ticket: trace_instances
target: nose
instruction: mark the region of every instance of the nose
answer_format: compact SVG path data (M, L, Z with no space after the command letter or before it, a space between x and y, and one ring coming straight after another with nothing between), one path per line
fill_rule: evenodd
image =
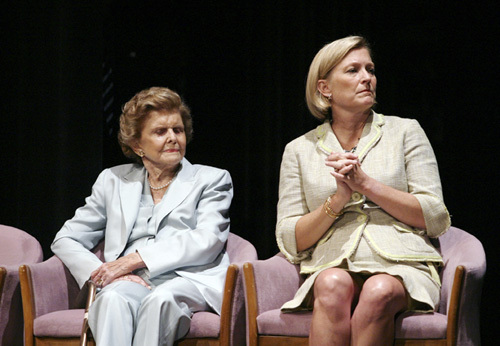
M368 70L364 69L363 68L361 76L362 82L369 83L371 82L372 75Z
M175 133L173 129L169 129L167 132L167 141L170 142L174 142L176 141L176 137Z

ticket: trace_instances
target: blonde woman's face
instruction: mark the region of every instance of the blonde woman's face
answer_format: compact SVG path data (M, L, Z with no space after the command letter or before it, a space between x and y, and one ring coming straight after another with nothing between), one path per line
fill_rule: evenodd
M134 151L139 154L141 150L144 154L143 159L148 161L155 167L159 169L174 169L179 165L186 152L186 137L182 117L178 111L171 112L165 111L151 111L148 116L141 133L141 137L138 141Z
M318 89L326 96L331 94L332 111L338 108L357 112L360 111L365 111L371 108L375 102L377 80L375 74L375 67L369 52L366 48L361 48L350 51L344 58L330 73L327 79L321 85L321 81L318 82Z

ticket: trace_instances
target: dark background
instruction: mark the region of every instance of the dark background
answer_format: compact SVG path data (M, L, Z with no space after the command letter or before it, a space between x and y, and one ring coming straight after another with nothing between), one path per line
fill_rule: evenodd
M46 259L51 255L49 246L56 232L83 202L99 172L104 168L126 162L117 145L116 130L121 105L138 91L151 86L167 86L179 92L192 109L195 134L186 156L191 162L211 165L229 170L233 178L235 194L231 211L232 231L251 241L257 249L260 258L265 259L277 252L274 235L280 160L286 143L318 125L305 106L304 87L308 67L317 51L329 41L357 33L368 38L372 45L378 80L377 112L418 119L431 141L439 163L445 200L455 226L467 230L481 240L487 253L488 267L482 301L482 332L484 345L495 339L498 310L496 278L499 274L498 239L498 154L496 145L499 107L499 81L498 30L499 14L492 1L181 1L119 1L21 0L4 7L0 15L1 70L0 135L1 154L0 183L0 223L18 227L35 236L43 246Z

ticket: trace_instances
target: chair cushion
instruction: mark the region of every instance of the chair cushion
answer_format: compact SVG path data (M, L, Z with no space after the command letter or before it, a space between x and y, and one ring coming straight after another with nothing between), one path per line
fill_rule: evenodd
M425 338L426 339L439 339L446 338L447 324L447 316L439 313L428 313L406 312L396 317L395 330L396 338L415 339Z
M201 311L194 313L192 319L190 329L188 333L184 338L197 338L201 337L206 338L218 338L220 329L220 316L215 313L209 312Z
M70 309L72 310L57 311L40 316L34 320L34 335L37 337L79 337L81 333L84 313L84 309ZM208 337L219 338L220 318L217 314L209 312L196 312L193 316L189 333L186 336L186 338Z
M72 309L70 310L57 311L46 314L34 319L34 335L37 337L59 337L63 338L68 337L80 337L82 329L84 314L84 309Z
M395 325L396 338L419 339L419 338L434 339L446 338L447 320L447 316L439 313L428 313L406 312L397 317ZM263 313L257 317L258 332L262 335L280 335L308 337L312 316L312 312L281 313L280 309L274 309Z
M275 309L264 312L257 317L257 323L258 333L262 335L272 335L303 336L308 336L312 317L312 312L308 311L302 312L286 313L282 313L280 309Z

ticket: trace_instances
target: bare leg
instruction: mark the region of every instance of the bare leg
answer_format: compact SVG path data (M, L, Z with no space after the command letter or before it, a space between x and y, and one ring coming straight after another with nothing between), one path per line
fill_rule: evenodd
M349 345L351 336L351 312L353 301L356 300L360 290L359 286L350 274L344 270L335 268L330 268L319 274L315 281L314 288L314 299L313 315L309 339L309 344L314 346L323 345Z
M352 336L351 334L352 345L367 345L371 346L382 345L392 345L394 338L394 322L395 314L407 308L407 295L403 285L397 278L386 274L380 274L373 276L366 280L361 291L358 303L352 317L351 324Z

